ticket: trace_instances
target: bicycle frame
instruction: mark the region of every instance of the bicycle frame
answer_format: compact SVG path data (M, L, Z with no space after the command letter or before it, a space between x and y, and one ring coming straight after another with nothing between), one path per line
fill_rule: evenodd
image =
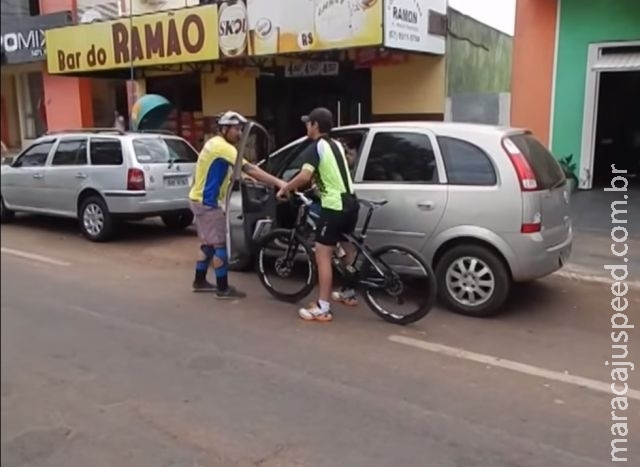
M356 249L356 254L351 266L357 264L360 257L364 257L366 261L375 271L380 277L381 283L374 282L371 278L363 278L361 269L357 267L355 275L355 280L360 287L371 288L385 288L388 279L386 274L379 266L376 259L373 258L371 251L365 244L366 235L374 210L374 206L369 206L360 235L348 234L344 234L343 238ZM310 206L314 203L302 193L296 193L302 202L299 208L289 241L289 246L294 243L296 235L299 234L304 226L309 225L315 231L315 220L318 216L310 212ZM293 260L291 255L295 255L297 248L290 248L287 252L286 261ZM338 270L341 275L345 276L344 271Z

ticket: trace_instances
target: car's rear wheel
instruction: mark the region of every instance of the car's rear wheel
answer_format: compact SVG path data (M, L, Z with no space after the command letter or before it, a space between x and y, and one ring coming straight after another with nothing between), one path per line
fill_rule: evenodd
M191 225L192 225L194 217L192 212L189 210L184 210L174 213L166 214L161 216L161 218L166 227L173 230L180 230L185 229Z
M0 222L5 223L10 221L15 217L15 213L7 208L4 202L4 200L0 195Z
M79 213L80 228L84 236L90 240L96 242L104 242L109 240L113 237L114 231L114 223L113 216L109 213L107 205L101 197L97 196L90 196L82 201Z
M476 317L488 317L499 313L509 294L512 283L509 271L500 257L490 249L479 245L458 245L447 251L440 259L436 267L436 274L438 281L438 293L443 304L453 311L464 315Z

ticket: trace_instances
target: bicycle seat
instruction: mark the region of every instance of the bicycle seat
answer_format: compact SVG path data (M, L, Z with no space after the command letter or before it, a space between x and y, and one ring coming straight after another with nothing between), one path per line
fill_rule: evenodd
M376 209L388 204L388 200L384 199L376 200L368 200L359 198L358 201L364 206L370 209Z

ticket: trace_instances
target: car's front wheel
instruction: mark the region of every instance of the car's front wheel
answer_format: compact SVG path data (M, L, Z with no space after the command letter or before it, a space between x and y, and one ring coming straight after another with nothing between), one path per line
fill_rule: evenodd
M438 293L443 304L453 311L464 315L476 317L488 317L499 313L509 294L512 282L508 268L497 254L488 248L478 245L458 245L447 251L440 259L436 267L436 274L438 281Z
M179 212L162 215L161 218L166 227L173 230L181 230L186 228L192 225L194 217L192 212L189 210L184 210Z
M15 214L15 213L7 208L4 202L4 200L0 195L0 221L1 223L5 223L10 221L14 218Z
M94 242L104 242L109 240L113 237L114 229L114 225L113 216L109 213L107 205L101 197L97 196L91 196L82 201L79 213L79 219L81 231L85 237Z

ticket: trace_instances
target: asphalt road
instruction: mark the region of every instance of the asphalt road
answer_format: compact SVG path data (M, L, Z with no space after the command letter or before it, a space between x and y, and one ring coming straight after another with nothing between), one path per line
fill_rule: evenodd
M586 467L611 465L611 395L599 387L612 381L604 361L611 359L609 286L554 277L518 288L505 315L489 320L470 319L436 309L420 323L403 329L382 322L365 308L337 310L335 322L327 325L300 322L293 307L270 300L253 275L233 275L233 282L250 293L245 301L230 303L189 292L196 241L191 234L169 235L160 227L147 225L128 227L118 242L94 245L80 238L71 222L25 218L2 228L1 296L2 466L111 467L358 466L481 467ZM636 392L626 413L630 419L627 457L631 466L640 458L640 401ZM638 361L639 332L630 333L628 361ZM631 308L639 309L640 293L632 291ZM630 386L640 389L633 373ZM589 379L584 385L573 375Z

